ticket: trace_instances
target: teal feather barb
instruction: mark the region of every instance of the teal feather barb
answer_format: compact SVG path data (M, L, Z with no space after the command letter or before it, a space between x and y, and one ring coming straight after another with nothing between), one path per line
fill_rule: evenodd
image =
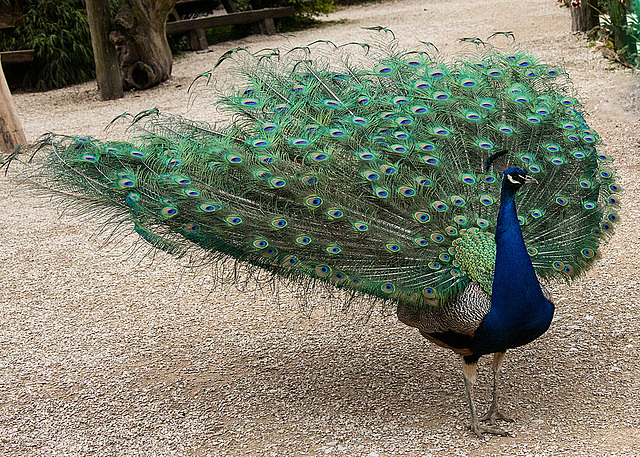
M489 47L447 60L426 51L401 49L393 37L373 44L351 43L340 47L326 41L286 51L264 50L253 54L242 48L225 54L216 65L231 66L242 83L218 102L234 119L227 125L211 125L150 111L133 118L137 133L130 142L103 142L90 138L49 135L40 146L49 152L33 176L51 191L78 197L108 217L132 221L136 232L153 246L179 256L196 247L212 256L223 255L286 277L305 278L417 307L433 306L454 299L472 278L490 292L495 245L493 238L501 190L501 170L483 167L489 156L506 149L504 160L534 176L540 185L526 187L518 200L518 213L525 242L537 274L543 278L573 278L587 270L598 256L598 246L608 237L617 218L618 190L610 157L598 150L600 139L586 124L582 107L565 72L518 49L501 51Z

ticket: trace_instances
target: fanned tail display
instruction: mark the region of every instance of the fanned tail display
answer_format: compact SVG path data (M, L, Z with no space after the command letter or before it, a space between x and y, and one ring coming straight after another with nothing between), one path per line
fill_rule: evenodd
M444 61L431 47L415 51L403 50L384 30L376 44L319 42L288 51L264 50L253 54L243 48L226 53L217 65L231 65L242 83L218 102L234 119L227 125L211 125L150 111L133 118L139 133L129 142L103 142L87 137L48 136L41 145L50 152L33 175L50 190L70 197L77 196L97 213L132 222L136 232L155 247L180 256L196 246L214 256L222 254L284 276L327 282L336 286L417 307L433 307L455 299L472 279L490 294L496 245L494 239L503 171L496 166L485 167L488 158L501 151L508 165L520 167L540 183L523 189L517 205L521 229L537 275L544 278L572 278L587 270L598 256L598 246L610 234L617 219L618 188L609 156L597 150L599 138L588 126L566 73L519 49L504 51L483 47L473 53Z

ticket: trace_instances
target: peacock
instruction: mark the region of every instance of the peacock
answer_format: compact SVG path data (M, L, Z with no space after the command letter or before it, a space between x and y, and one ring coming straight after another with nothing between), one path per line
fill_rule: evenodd
M565 71L511 44L501 49L476 40L472 50L448 58L426 41L415 50L404 49L391 31L379 27L372 42L337 44L326 40L286 49L234 49L221 56L212 71L201 76L211 79L225 66L237 84L222 94L216 105L229 119L221 123L196 122L152 109L131 117L129 141L102 141L89 137L48 134L39 145L43 159L32 168L30 179L65 203L117 226L128 224L139 236L154 247L179 257L196 253L212 260L224 258L299 285L308 294L315 294L319 285L338 289L343 296L396 307L399 321L416 328L425 338L460 355L474 434L508 435L496 421L509 419L499 410L498 377L507 350L533 342L549 328L554 312L554 300L540 281L571 280L586 272L600 256L598 247L611 236L617 219L618 191L610 156L598 150L600 138L586 123L584 110ZM493 353L493 400L486 415L477 414L474 392L478 359Z

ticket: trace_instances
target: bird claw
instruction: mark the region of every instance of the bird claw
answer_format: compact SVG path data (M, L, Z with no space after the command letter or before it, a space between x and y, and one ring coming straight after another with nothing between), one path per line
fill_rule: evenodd
M515 420L505 415L496 408L491 406L487 413L480 417L478 421L488 421L490 424L496 426L497 420L501 420L507 422L513 422Z
M477 436L481 438L483 437L483 433L487 433L507 437L511 437L511 435L506 431L494 425L487 425L477 423L471 424L470 428Z

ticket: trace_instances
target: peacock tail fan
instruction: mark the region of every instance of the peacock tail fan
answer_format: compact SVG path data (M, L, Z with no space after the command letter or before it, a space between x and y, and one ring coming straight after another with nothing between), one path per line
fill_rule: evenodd
M517 199L522 231L537 274L544 278L574 277L587 270L598 256L598 245L608 237L617 218L618 191L609 156L597 150L600 138L586 125L583 110L564 71L519 49L501 51L485 46L472 54L446 60L425 50L402 50L393 37L371 44L350 43L340 47L326 41L286 51L264 50L254 54L242 49L226 53L217 64L231 65L242 83L223 97L218 105L232 114L230 125L211 125L149 111L133 119L137 132L129 142L102 142L89 138L51 135L41 144L50 152L36 174L48 189L80 199L133 222L136 232L155 247L179 256L196 247L213 257L223 255L297 281L302 278L417 307L436 306L455 298L471 279L490 292L495 254L494 232L500 200L501 174L497 167L484 168L488 158L502 150L509 165L523 168L540 183L524 188Z

